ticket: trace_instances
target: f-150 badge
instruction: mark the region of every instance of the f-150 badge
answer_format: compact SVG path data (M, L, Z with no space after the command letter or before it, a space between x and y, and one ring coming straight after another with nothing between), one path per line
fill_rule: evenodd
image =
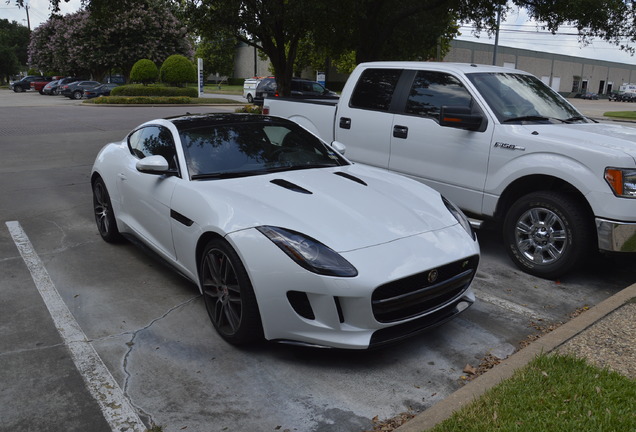
M494 145L495 148L501 148L511 150L516 150L525 151L525 147L515 145L501 142L496 142Z

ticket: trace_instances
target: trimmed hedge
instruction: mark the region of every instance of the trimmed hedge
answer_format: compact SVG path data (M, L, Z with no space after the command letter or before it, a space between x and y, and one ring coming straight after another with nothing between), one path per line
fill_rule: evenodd
M187 83L193 83L197 82L197 70L190 60L189 60L184 56L176 54L168 57L163 63L160 69L160 77L162 82L171 84L172 85L181 85Z
M141 59L134 64L131 70L130 75L130 79L134 82L140 82L146 85L157 81L159 74L159 70L155 64L155 63L148 59Z
M193 87L170 87L154 86L134 85L130 85L118 86L111 91L111 96L147 96L170 97L176 96L177 97L189 97L194 98L198 97L198 89Z
M97 104L143 104L147 105L158 104L191 104L191 97L158 97L136 96L132 97L120 96L109 96L107 97L101 97L93 99L91 102Z

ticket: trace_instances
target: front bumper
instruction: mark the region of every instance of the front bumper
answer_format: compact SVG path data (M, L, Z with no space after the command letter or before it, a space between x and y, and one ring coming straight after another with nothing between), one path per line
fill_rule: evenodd
M636 223L632 223L609 220L600 218L596 218L596 225L598 237L598 246L600 250L615 252L636 252Z
M309 272L296 264L268 239L256 230L241 230L227 236L245 265L257 298L266 339L308 345L350 349L365 349L391 343L437 326L455 317L468 308L476 300L469 285L476 272L479 250L477 242L470 240L463 228L456 225L439 231L420 234L381 245L340 253L360 271L358 276L350 278L324 276ZM470 264L471 271L466 266L461 272L463 280L447 282L455 273L446 270Z

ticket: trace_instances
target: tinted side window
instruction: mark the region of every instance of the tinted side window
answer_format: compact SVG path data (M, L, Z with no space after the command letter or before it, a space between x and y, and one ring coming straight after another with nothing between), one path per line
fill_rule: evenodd
M177 168L175 147L172 135L169 130L163 127L153 126L148 126L132 133L129 137L128 142L131 153L140 158L142 158L153 155L161 155L168 161L170 168L175 169Z
M408 97L405 112L409 114L438 118L440 113L441 106L456 106L471 107L472 102L472 98L461 82L451 75L445 73L428 71L419 71L415 78Z
M354 90L350 103L351 107L383 111L388 111L390 106L394 91L402 71L398 69L368 69L363 72L358 81Z

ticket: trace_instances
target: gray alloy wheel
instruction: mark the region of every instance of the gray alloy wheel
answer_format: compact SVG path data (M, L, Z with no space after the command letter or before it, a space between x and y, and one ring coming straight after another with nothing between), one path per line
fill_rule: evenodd
M74 91L73 94L72 93L73 99L77 100L82 99L83 95L83 92L78 90Z
M199 272L204 301L209 316L216 330L226 341L238 345L253 342L262 338L262 326L256 300L252 286L246 271L237 254L228 243L221 239L213 239L206 245L201 261Z
M97 178L93 183L93 203L95 218L99 233L106 242L113 243L121 240L121 236L118 230L109 195L105 185L101 178Z
M591 218L586 208L572 196L565 193L554 191L534 192L522 197L512 205L505 218L503 232L508 254L518 267L531 274L548 279L556 278L583 264L593 248L593 235L594 231L589 222Z

